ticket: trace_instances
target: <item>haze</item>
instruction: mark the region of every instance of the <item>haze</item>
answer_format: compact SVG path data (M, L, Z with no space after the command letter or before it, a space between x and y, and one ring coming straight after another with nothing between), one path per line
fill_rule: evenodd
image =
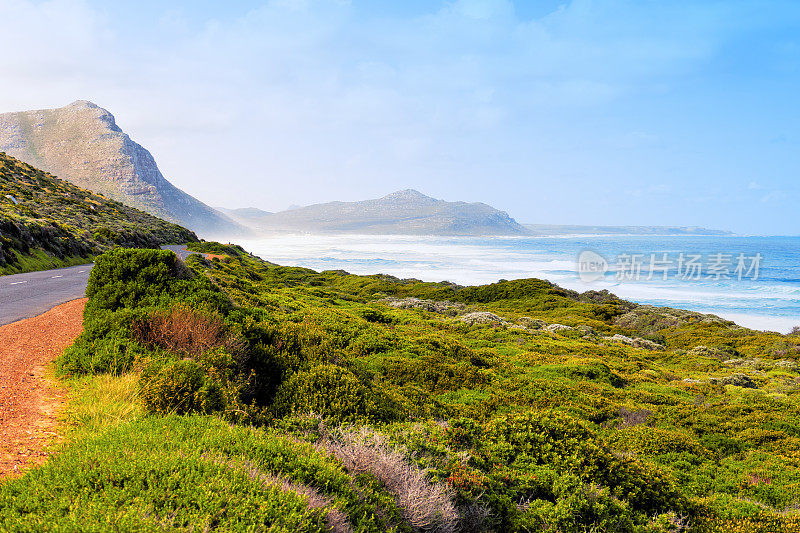
M511 2L500 0L383 2L288 0L268 2L121 2L0 0L0 28L11 52L0 57L0 112L63 106L77 99L89 99L114 113L121 127L153 153L166 178L209 205L279 210L297 204L378 197L398 189L414 188L439 199L487 202L524 223L705 226L750 234L798 234L800 112L797 95L800 78L800 5L794 2L645 2L637 1Z

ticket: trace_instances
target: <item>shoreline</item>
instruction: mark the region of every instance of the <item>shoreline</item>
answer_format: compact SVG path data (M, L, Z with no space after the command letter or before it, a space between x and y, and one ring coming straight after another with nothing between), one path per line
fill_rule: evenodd
M423 239L368 236L333 237L305 236L297 238L284 237L238 240L245 248L261 258L281 265L306 267L317 271L342 270L361 275L383 273L402 278L412 278L430 282L448 281L464 285L481 285L505 279L539 278L550 281L566 289L580 292L607 289L619 297L639 304L673 308L715 315L752 330L787 333L800 324L800 306L794 305L800 298L800 286L766 279L743 286L714 287L707 284L630 282L622 283L605 280L593 283L585 283L579 280L574 270L575 259L572 252L580 247L603 248L596 240L573 239L558 237L548 246L523 247L491 246L482 239L476 239L428 238ZM672 242L661 242L662 236L636 236L630 239L641 246L643 241L652 241L652 246L676 246L676 242L695 243L697 236L676 237ZM782 256L780 268L794 270L796 262L790 257ZM729 242L731 236L704 237L712 241ZM770 315L758 312L763 309L776 311ZM508 239L500 239L498 243L507 243Z

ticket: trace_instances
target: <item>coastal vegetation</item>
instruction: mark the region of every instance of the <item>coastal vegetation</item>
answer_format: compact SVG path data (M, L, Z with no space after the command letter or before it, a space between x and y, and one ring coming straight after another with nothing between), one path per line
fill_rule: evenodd
M161 244L180 243L197 240L195 234L181 227L68 183L0 152L0 275L59 267L90 262L93 257L116 246L129 247L156 247Z
M98 257L89 282L83 334L57 361L57 373L73 387L68 437L49 463L0 486L0 529L295 531L475 531L770 532L800 530L800 336L752 331L711 315L633 304L606 292L577 293L534 278L475 287L278 266L258 259L236 245L190 243L190 249L216 256L191 255L183 264L169 251L114 249Z

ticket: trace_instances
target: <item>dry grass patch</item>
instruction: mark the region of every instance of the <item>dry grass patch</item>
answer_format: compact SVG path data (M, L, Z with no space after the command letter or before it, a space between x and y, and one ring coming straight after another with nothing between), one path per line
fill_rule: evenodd
M425 472L408 461L403 453L387 445L383 437L364 427L359 430L343 430L334 436L329 436L321 440L318 446L338 458L349 473L354 474L369 473L376 477L395 498L404 518L416 531L446 533L454 533L458 531L459 515L454 504L452 491L449 487L428 481Z
M64 418L72 434L76 433L80 435L92 435L123 422L134 420L144 414L137 386L138 375L132 373L121 375L104 374L70 380L70 386L72 390L69 404L64 414Z

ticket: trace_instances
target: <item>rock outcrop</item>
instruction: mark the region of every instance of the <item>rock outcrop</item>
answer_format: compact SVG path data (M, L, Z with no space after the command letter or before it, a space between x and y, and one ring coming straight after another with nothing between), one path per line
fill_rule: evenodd
M387 306L399 309L419 309L435 313L451 316L455 316L465 312L466 308L465 304L446 301L438 301L422 299L413 297L401 298L389 297L382 300Z
M665 350L664 346L658 343L639 337L633 338L619 334L607 337L604 337L605 340L621 342L630 346L650 350Z
M507 320L493 313L484 311L478 311L463 315L458 319L471 325L482 324L493 324L506 325L510 323Z

